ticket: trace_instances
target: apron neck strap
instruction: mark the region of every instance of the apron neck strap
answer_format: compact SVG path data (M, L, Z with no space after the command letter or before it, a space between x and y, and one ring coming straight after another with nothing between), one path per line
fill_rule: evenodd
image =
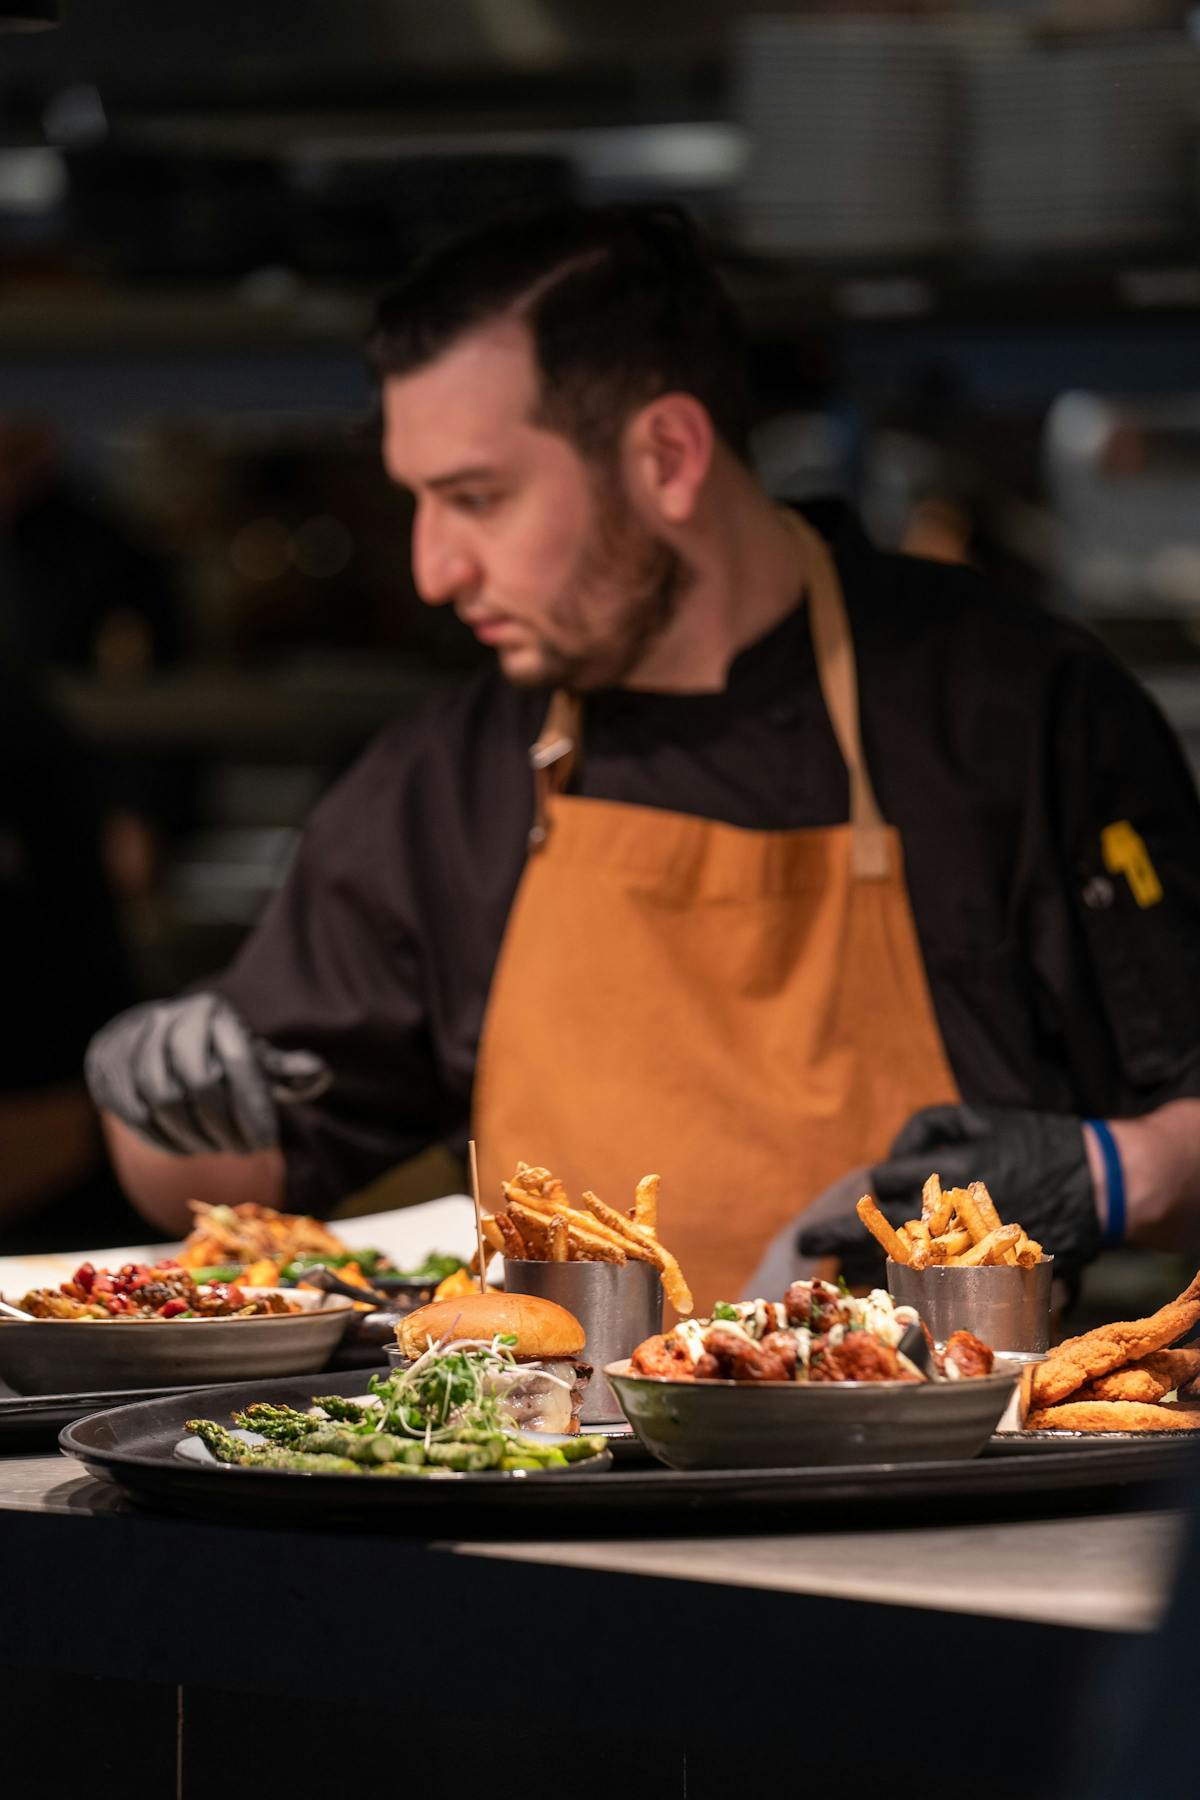
M881 879L889 874L887 829L875 795L862 743L856 662L853 641L837 568L824 539L789 508L783 514L796 536L800 548L808 598L810 628L818 676L823 698L849 777L853 872L858 878Z
M534 781L534 821L529 834L529 848L534 850L545 843L548 829L548 804L550 796L564 790L578 759L582 735L582 704L578 697L563 690L556 690L553 695L539 736L529 752Z

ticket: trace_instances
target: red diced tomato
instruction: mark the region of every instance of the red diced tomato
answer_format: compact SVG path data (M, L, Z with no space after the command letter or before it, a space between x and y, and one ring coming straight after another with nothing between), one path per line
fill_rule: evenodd
M95 1266L89 1261L85 1261L75 1272L73 1280L85 1295L90 1293L96 1277Z
M188 1305L185 1300L176 1298L167 1301L160 1310L160 1316L165 1319L174 1317L188 1310Z

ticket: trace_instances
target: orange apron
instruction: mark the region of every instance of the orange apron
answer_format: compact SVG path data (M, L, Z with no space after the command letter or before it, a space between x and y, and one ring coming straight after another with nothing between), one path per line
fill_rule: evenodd
M511 912L491 988L478 1059L474 1103L483 1199L489 1204L520 1159L554 1169L574 1197L587 1188L624 1211L640 1175L661 1173L659 1235L679 1259L703 1315L719 1297L736 1297L771 1237L837 1178L882 1156L901 1125L920 1107L959 1098L934 1013L907 894L899 834L882 820L862 751L854 651L838 575L824 540L791 513L796 528L820 687L850 778L850 820L846 825L794 831L751 831L679 813L565 794L579 742L579 703L557 694L532 757L538 802L531 852Z

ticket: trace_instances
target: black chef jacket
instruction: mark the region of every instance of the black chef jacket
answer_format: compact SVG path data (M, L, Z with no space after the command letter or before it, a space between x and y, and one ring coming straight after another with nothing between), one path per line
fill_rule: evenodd
M1136 1113L1200 1088L1200 803L1175 741L1149 698L1087 633L995 591L972 570L879 553L839 506L806 509L832 543L856 644L865 748L885 817L900 830L919 940L948 1056L964 1099L1099 1117ZM318 1212L435 1140L463 1144L485 999L524 859L532 809L528 748L542 724L548 696L511 688L492 670L389 727L313 814L287 881L217 988L271 1041L319 1051L336 1073L325 1099L282 1115L290 1204ZM848 780L819 691L807 619L802 606L733 661L724 692L684 696L613 690L587 696L579 793L768 831L827 826L848 818ZM1153 904L1104 863L1101 832L1125 820L1143 839L1162 893Z

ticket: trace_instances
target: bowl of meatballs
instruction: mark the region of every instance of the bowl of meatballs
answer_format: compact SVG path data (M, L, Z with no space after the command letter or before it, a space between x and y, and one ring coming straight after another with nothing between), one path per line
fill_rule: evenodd
M860 1298L819 1279L794 1282L781 1301L718 1302L710 1319L683 1319L669 1332L646 1339L629 1358L604 1370L635 1432L649 1453L670 1467L683 1470L880 1464L966 1458L982 1451L1004 1413L1019 1378L1017 1367L999 1367L991 1349L967 1331L954 1331L943 1344L933 1343L912 1307L899 1306L880 1288Z

